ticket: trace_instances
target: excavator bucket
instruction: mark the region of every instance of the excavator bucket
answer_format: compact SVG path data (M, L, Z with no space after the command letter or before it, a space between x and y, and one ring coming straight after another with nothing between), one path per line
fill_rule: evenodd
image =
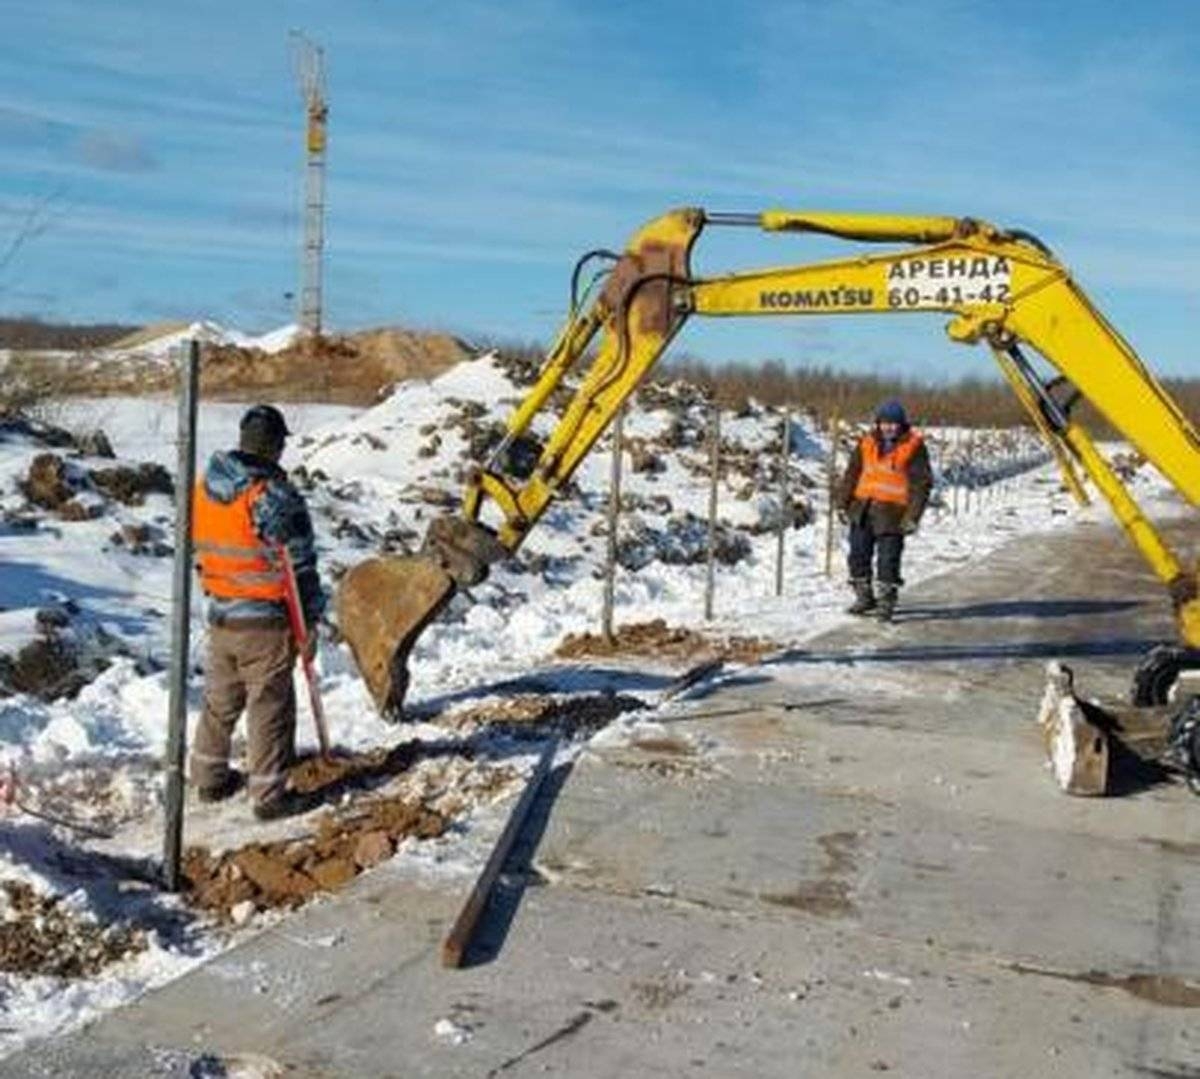
M336 604L340 630L351 649L359 669L382 716L399 719L408 683L407 661L412 645L429 622L444 608L455 592L456 583L434 559L419 556L370 558L346 572L339 585Z

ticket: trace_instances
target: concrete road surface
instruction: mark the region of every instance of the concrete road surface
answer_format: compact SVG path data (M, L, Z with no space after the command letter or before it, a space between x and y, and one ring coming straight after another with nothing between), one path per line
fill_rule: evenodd
M233 1075L231 1059L290 1076L850 1077L1200 1077L1200 802L1180 786L1151 786L1114 799L1074 800L1058 792L1045 769L1034 720L1046 658L1067 657L1086 691L1123 694L1139 652L1172 633L1165 599L1116 530L1088 524L1052 537L1017 540L990 559L908 591L897 625L854 624L726 682L646 745L590 750L568 774L556 774L467 970L446 972L438 965L439 942L463 897L463 882L412 882L391 866L83 1031L0 1062L2 1076ZM1182 525L1172 531L1186 551L1194 542Z

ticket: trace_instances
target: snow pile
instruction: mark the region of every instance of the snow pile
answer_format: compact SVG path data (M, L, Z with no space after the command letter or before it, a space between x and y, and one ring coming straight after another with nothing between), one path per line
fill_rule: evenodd
M108 350L110 355L144 357L165 360L171 359L182 344L193 339L205 344L231 346L247 349L255 349L268 353L276 353L292 345L301 333L298 324L288 324L259 335L249 334L229 328L211 320L199 320L191 323L185 327L168 331L126 348Z

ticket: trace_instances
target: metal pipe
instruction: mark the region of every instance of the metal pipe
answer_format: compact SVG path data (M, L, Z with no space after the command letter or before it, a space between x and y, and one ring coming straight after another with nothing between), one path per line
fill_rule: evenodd
M616 416L613 428L613 449L608 517L608 529L602 615L602 634L605 641L610 643L614 641L613 616L619 516L620 512L622 468L623 434L625 407L623 404Z
M788 464L790 453L791 431L790 414L784 413L779 463L780 469L779 511L777 542L775 584L775 594L778 598L783 592L784 562L784 552L790 505L790 497L788 479Z
M714 399L711 407L710 430L710 485L708 515L708 532L707 569L704 615L706 621L711 621L714 614L717 515L718 509L718 492L720 453L720 408Z
M745 227L759 227L762 222L762 215L758 213L732 212L702 212L704 223L708 225Z
M837 484L836 469L837 471L838 443L840 435L840 415L835 411L831 420L830 448L827 466L827 518L824 563L824 575L828 578L832 576L832 562L834 531L834 524L836 513L835 501Z
M177 468L175 481L176 523L173 574L172 629L166 758L166 822L163 852L164 883L169 892L180 890L184 799L184 765L186 746L187 693L189 665L192 553L192 492L195 481L195 453L199 375L199 343L193 338L185 344L180 360L180 392L177 434Z

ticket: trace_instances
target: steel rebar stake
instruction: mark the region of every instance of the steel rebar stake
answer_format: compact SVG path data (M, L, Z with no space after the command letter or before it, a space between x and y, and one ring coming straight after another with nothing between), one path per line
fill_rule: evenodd
M710 484L708 514L708 530L707 569L704 615L706 621L711 621L714 614L717 515L718 511L718 493L720 454L720 408L714 400L711 408L710 425Z
M175 484L176 524L173 576L171 660L170 666L168 732L166 752L166 823L163 853L164 884L169 891L178 891L180 887L184 796L184 763L186 748L187 687L189 664L192 543L192 491L195 481L195 453L199 365L199 343L193 339L184 344L180 360L181 390L179 404L177 436L178 459Z
M783 593L784 559L785 542L790 506L790 497L788 479L788 463L790 452L791 430L790 414L785 413L783 420L779 459L780 475L779 502L775 582L775 594L778 598Z
M830 449L827 464L827 522L825 542L824 573L826 578L832 577L832 559L836 509L835 502L837 483L838 442L840 437L840 415L835 411L831 419Z
M623 431L625 411L623 406L618 412L613 427L613 449L608 517L608 529L602 615L602 634L606 642L614 641L613 624L613 613L618 539L617 534L620 510L622 469Z

